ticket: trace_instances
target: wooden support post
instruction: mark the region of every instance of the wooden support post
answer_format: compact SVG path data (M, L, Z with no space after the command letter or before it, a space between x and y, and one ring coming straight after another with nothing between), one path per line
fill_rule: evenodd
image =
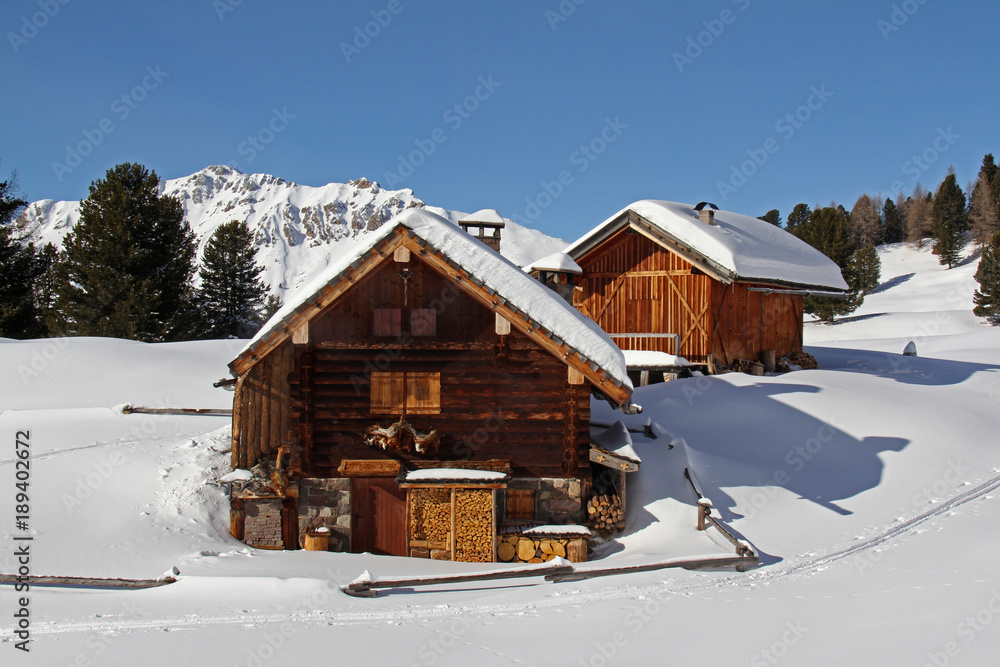
M451 531L450 542L451 560L456 561L457 541L457 520L456 513L457 507L456 488L451 488Z
M712 504L710 500L706 498L701 498L698 502L698 515L697 530L702 531L706 530L710 513L712 509Z
M764 367L764 371L768 373L774 373L776 370L776 354L774 349L763 350L761 354L761 361Z

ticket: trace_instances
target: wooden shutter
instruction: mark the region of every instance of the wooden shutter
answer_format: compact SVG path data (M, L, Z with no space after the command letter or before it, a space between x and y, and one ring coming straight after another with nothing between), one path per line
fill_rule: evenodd
M374 309L374 336L390 336L399 337L401 334L401 309Z
M406 373L406 396L405 400L406 412L412 414L439 414L441 405L440 396L440 373L414 373Z
M401 414L407 404L406 377L404 373L372 372L371 377L371 413L376 414Z
M433 309L413 309L410 313L410 328L412 336L436 336L436 311Z
M531 490L525 490L507 489L507 518L515 520L534 520L534 492Z

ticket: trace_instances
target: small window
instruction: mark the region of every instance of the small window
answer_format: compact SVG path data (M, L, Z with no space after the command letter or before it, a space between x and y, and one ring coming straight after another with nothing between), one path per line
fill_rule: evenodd
M413 336L436 336L436 311L433 309L413 309L410 313L410 331Z
M437 414L441 411L440 388L440 373L405 373L375 372L371 375L371 413L376 414Z
M534 519L534 492L531 490L524 490L508 489L506 498L507 506L507 518L510 520L524 520L529 521Z
M394 309L384 308L374 310L375 319L374 332L375 336L390 336L397 337L401 336L401 309Z

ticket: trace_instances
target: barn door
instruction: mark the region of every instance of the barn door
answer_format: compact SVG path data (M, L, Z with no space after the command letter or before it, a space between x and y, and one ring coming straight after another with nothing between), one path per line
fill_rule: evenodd
M373 489L375 496L375 541L376 553L383 553L396 556L406 556L406 527L405 523L406 511L406 501L397 497L383 488L376 487Z
M354 519L352 537L352 551L356 553L366 552L393 555L405 555L406 528L405 523L405 492L400 489L393 478L385 477L355 477L352 484L353 508Z

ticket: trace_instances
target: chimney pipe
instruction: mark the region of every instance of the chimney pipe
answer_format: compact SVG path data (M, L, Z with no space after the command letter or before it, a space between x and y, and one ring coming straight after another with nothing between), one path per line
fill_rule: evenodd
M698 211L700 220L709 225L714 225L715 211L719 209L715 204L703 201L694 207L694 210Z

